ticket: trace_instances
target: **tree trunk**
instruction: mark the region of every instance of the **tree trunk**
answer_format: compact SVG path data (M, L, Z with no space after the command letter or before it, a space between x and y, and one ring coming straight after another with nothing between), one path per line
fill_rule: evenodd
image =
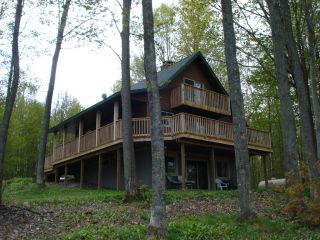
M316 68L316 62L315 43L315 39L314 26L311 17L312 1L308 0L304 0L303 3L304 3L305 15L306 23L307 27L308 43L308 47L310 59L310 74L312 103L312 107L314 116L315 130L316 135L317 155L317 159L320 160L320 111L319 100L317 92Z
M8 84L8 88L6 100L5 108L0 129L0 205L2 202L2 191L4 168L4 163L5 151L7 140L9 125L11 116L13 109L19 82L20 78L20 73L19 50L19 38L20 24L22 15L22 11L24 3L24 0L17 0L17 3L15 17L15 23L13 32L12 47L12 57Z
M240 76L238 64L236 57L236 44L233 23L233 17L231 0L221 0L222 8L225 51L225 55L226 59L228 80L230 91L230 98L232 110L233 127L234 143L236 163L237 173L237 178L239 193L239 201L240 209L239 222L250 218L254 218L256 215L253 211L251 205L251 199L250 194L251 190L250 181L250 171L249 156L247 142L247 138L246 123L245 119L243 98L241 90Z
M121 35L122 43L122 61L121 65L122 69L122 85L121 90L122 108L122 112L123 146L123 152L124 172L125 184L126 198L129 199L137 197L138 192L137 189L137 185L135 169L135 158L133 138L132 127L132 112L131 105L130 82L130 20L131 0L123 0L122 27L123 27Z
M48 131L50 121L51 107L52 103L52 99L55 83L56 73L59 56L64 35L64 31L66 24L68 16L69 7L72 0L66 0L64 5L57 36L56 43L55 51L53 56L51 69L50 80L46 100L44 117L42 122L39 149L39 156L38 160L37 169L36 183L39 185L44 185L44 166L46 150Z
M295 81L298 99L298 102L300 113L302 136L303 141L304 153L308 166L310 180L313 184L310 185L311 196L317 200L320 196L320 184L316 182L320 177L320 171L316 164L317 160L316 153L316 146L313 125L313 123L306 79L304 79L303 73L297 48L292 29L292 24L288 0L280 0L280 5L284 22L288 55L292 63L293 67L293 76Z
M288 79L287 66L287 62L285 56L285 45L282 26L279 1L275 0L267 0L270 16L270 23L272 32L272 36L274 56L274 62L276 74L277 83L278 87L278 93L280 101L280 106L281 112L280 116L281 122L281 130L283 142L284 162L284 169L286 174L293 174L293 177L299 181L299 173L297 145L296 139L297 139L296 133L296 129L293 110L292 106L293 106L290 96L290 88Z
M163 239L165 232L165 223L166 213L164 193L165 193L165 168L164 145L162 125L160 99L157 79L156 66L156 58L155 53L153 23L152 0L142 0L143 10L144 41L144 65L147 85L149 109L151 119L151 140L152 162L152 193L151 212L151 216L149 225L150 233L154 234Z

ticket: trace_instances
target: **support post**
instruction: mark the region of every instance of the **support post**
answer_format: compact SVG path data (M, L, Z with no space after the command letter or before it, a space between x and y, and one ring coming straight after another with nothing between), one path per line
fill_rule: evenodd
M117 123L119 119L119 103L120 102L116 101L114 103L114 109L113 124L113 139L116 140L117 136Z
M65 126L63 130L62 143L62 158L64 158L65 154L65 145L67 132L67 128Z
M83 122L81 118L79 121L78 136L78 153L80 153L81 147L81 137L83 134Z
M262 157L263 167L264 177L265 183L265 187L268 188L268 178L267 174L266 159L266 155L263 155Z
M80 186L81 190L83 188L84 180L84 161L82 158L80 161Z
M55 183L58 183L58 177L59 177L58 173L58 169L56 167L55 172Z
M101 189L102 171L102 156L103 155L99 154L98 161L98 182L97 180L98 184L98 189Z
M54 132L53 139L53 143L52 156L52 160L54 163L56 156L55 150L56 148L57 132Z
M67 180L68 170L68 166L69 165L65 164L64 175L64 179L65 187L67 184Z
M99 129L101 126L101 113L102 112L98 111L96 113L96 146L100 145L99 144Z
M117 171L116 176L117 174L116 181L116 189L119 190L120 190L121 170L121 152L119 148L116 150L117 160Z
M186 165L185 148L185 143L181 143L181 163L182 179L182 189L186 189Z
M216 167L215 154L215 150L213 146L211 149L210 166L211 164L211 190L216 190L216 186L215 182L216 176Z

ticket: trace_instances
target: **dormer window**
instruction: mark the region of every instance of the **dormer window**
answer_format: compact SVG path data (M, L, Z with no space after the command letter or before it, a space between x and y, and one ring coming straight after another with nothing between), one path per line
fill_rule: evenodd
M204 84L198 81L186 78L185 77L184 82L185 84L195 87L195 88L204 89Z

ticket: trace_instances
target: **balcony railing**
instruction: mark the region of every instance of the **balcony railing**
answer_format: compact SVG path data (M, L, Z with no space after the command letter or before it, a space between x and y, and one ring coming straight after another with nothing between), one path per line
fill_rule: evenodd
M188 138L211 142L215 142L223 144L233 145L233 132L232 123L225 122L190 114L182 113L168 117L163 117L162 122L163 132L166 140L172 140L180 138ZM101 146L108 144L110 145L118 143L122 140L122 134L121 119L114 124L112 123L101 127L96 131L90 131L80 137L80 149L79 146L79 140L78 138L65 144L64 146L59 146L54 149L53 156L49 156L46 160L46 169L50 169L53 163L57 161L91 151ZM255 148L264 151L271 151L271 144L270 133L268 132L247 128L248 144L249 148ZM151 127L150 118L134 118L132 121L133 133L134 141L150 141Z
M171 90L171 107L174 108L178 106L185 105L193 107L226 115L231 115L229 97L225 95L212 91L202 89L191 86L187 84L183 84Z

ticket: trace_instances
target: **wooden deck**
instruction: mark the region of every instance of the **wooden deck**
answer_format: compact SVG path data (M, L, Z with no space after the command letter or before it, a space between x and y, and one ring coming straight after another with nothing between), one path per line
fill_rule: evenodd
M165 140L175 140L184 138L191 139L213 143L223 144L233 146L233 132L231 123L225 122L184 113L179 114L167 117L163 117L163 129ZM81 156L113 146L122 142L122 132L121 119L115 123L111 123L92 131L86 133L80 137L68 142L54 148L52 155L46 157L45 166L45 171L48 172L53 169L53 165L81 157ZM254 129L249 128L247 129L248 139L248 147L255 150L267 152L271 152L271 144L270 133ZM132 120L133 130L134 142L150 141L150 118L135 118Z
M231 115L229 96L225 95L212 91L202 89L191 86L187 84L183 84L171 90L171 108L174 108L183 105L189 106L226 115Z

